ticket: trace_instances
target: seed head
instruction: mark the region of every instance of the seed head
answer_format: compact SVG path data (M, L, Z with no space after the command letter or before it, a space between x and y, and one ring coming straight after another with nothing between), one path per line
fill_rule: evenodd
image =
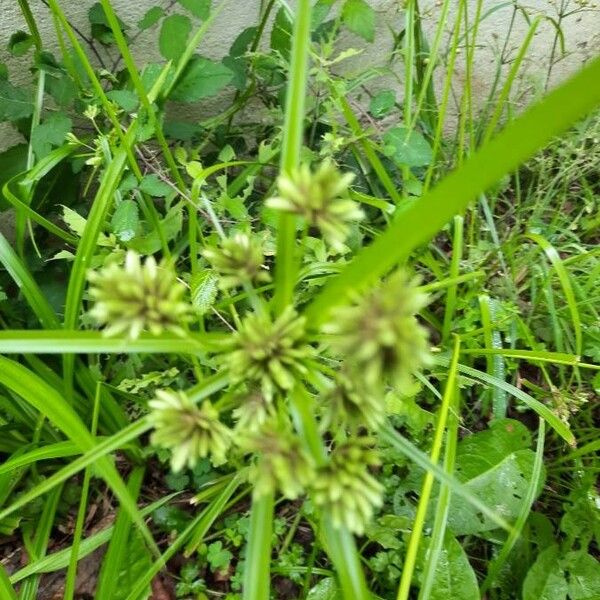
M332 346L346 361L346 367L353 378L372 390L379 389L383 381L390 379L398 386L408 386L412 375L429 362L427 330L416 320L415 315L427 302L427 296L418 290L416 280L409 280L406 274L400 271L375 289L357 298L353 304L336 310L335 319L324 327L324 331L332 335Z
M211 247L204 250L202 254L210 262L212 266L221 276L219 284L222 289L226 289L250 283L264 283L270 280L269 274L263 267L265 259L259 240L245 233L237 232L231 237L222 240L219 247Z
M213 466L225 464L227 451L231 443L232 432L218 420L218 412L207 399L200 408L194 404L185 393L166 390L158 390L155 399L148 403L152 411L150 417L155 428L151 440L153 444L172 450L171 465L173 472L179 472L185 465L192 469L199 459L209 456Z
M365 526L371 519L376 508L382 506L383 486L369 474L369 467L380 465L376 451L372 447L373 439L365 437L359 437L337 446L330 455L329 463L320 469L312 485L314 502L317 506L328 511L331 515L334 526L345 526L351 531L359 535L363 534Z
M284 496L289 499L294 499L301 495L314 477L314 465L302 445L298 436L291 431L291 427L280 419L271 419L260 430L255 433L240 437L240 445L244 451L257 454L257 460L251 471L250 478L254 483L254 494L257 498L262 495L279 489Z
M265 396L270 400L276 390L290 390L294 385L296 378L307 372L303 361L313 355L313 350L305 341L305 319L297 315L291 307L285 310L274 322L267 314L251 314L244 319L239 330L233 335L230 350L223 359L228 366L234 383L253 383L258 385Z
M268 200L267 206L304 217L310 226L318 227L325 239L335 248L341 248L350 231L349 223L362 219L364 215L358 204L348 198L348 188L355 176L350 173L341 174L333 162L327 160L322 163L316 171L311 171L309 166L305 164L288 174L281 175L278 179L279 195Z
M166 330L181 335L186 334L182 326L190 318L191 306L183 300L186 290L185 286L179 282L171 266L166 263L157 264L153 257L148 257L143 264L140 255L132 251L127 251L124 265L111 264L98 271L89 272L88 278L91 284L90 295L95 303L89 314L101 325L106 325L105 335L109 336L125 333L132 339L137 338L144 329L154 334L159 334Z

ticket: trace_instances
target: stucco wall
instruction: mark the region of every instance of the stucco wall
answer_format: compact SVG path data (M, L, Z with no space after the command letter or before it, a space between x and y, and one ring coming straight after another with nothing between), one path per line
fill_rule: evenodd
M512 9L505 0L484 0L482 14L492 13L481 24L478 39L480 47L477 52L473 83L474 100L483 100L486 96L495 71L494 67L498 50L504 42L510 23ZM566 54L554 68L552 81L557 81L570 73L591 56L600 52L600 8L592 2L588 2L588 10L567 18L563 23ZM401 30L403 19L400 0L368 0L378 13L376 38L374 44L367 44L348 32L340 42L345 45L361 49L362 53L344 63L344 68L351 72L367 66L374 66L384 63L393 44L390 29ZM207 56L218 58L226 54L233 40L244 28L256 23L261 0L228 0L228 5L218 17L201 45L200 51ZM29 57L15 59L7 54L6 45L12 32L27 28L15 0L0 0L0 61L7 63L11 77L15 82L27 81ZM525 85L533 88L544 80L547 71L554 31L548 20L541 24L534 39L526 62ZM166 8L173 5L171 12L179 10L176 3L169 0L112 0L119 15L125 22L134 25L151 6L160 5ZM158 31L154 27L137 36L133 45L134 55L140 65L152 61L161 61L157 46ZM61 5L74 25L89 34L87 13L94 0L60 0ZM55 36L49 9L39 0L31 0L30 3L44 40L50 48L56 48ZM556 17L556 6L564 0L531 0L523 4L532 17L539 14ZM440 1L425 0L420 3L428 31L433 33L439 19ZM515 53L525 36L528 26L526 21L520 14L514 22L508 46ZM7 124L0 124L0 150L15 142L15 133ZM390 85L390 81L370 81L372 89ZM462 74L462 63L457 61L456 76L459 84ZM470 14L474 15L476 0L470 0ZM449 29L453 20L452 10L446 24ZM576 8L582 3L570 0L571 7Z

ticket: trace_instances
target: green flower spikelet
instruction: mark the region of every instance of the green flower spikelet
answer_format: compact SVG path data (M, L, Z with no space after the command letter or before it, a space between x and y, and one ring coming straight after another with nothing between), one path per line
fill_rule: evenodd
M306 371L303 361L313 355L314 349L305 342L305 318L300 316L289 306L274 322L267 314L250 314L243 321L238 331L234 335L228 352L222 359L228 367L233 383L253 383L259 386L269 401L276 390L291 390L297 377L303 375Z
M125 333L132 339L137 338L142 331L149 331L154 334L159 334L166 330L181 335L186 335L182 325L189 320L191 313L191 306L183 299L186 293L186 287L179 282L174 271L168 263L158 265L153 257L148 257L143 264L139 254L129 250L126 256L124 265L111 264L98 271L92 271L87 275L91 284L89 292L95 303L89 314L98 324L106 326L104 333L109 336Z
M378 429L385 419L385 403L382 394L375 390L365 387L362 382L343 373L338 374L336 384L324 397L324 401L326 410L323 421L323 425L335 431L339 428L348 428L354 431L364 428L374 431Z
M265 283L270 281L270 276L263 266L265 259L260 243L256 238L245 233L237 232L232 236L221 241L219 247L208 247L202 253L220 275L219 285L223 290L252 283Z
M294 499L301 495L313 479L315 472L314 464L304 449L298 436L291 431L291 427L280 419L274 418L268 422L255 433L240 436L238 443L244 451L254 453L257 458L249 476L254 485L254 497L273 492L277 489L288 499Z
M430 361L427 330L417 321L415 314L427 304L427 296L417 289L417 280L410 280L404 271L400 271L376 288L357 298L354 304L337 309L335 319L324 326L324 331L332 335L331 346L345 361L347 370L356 380L372 390L380 389L383 382L388 379L400 387L408 385L412 376Z
M149 402L149 406L152 410L150 418L155 428L151 438L153 444L170 449L172 453L171 464L173 472L179 472L185 465L192 469L200 459L209 456L214 467L226 463L226 454L231 444L232 432L219 421L218 412L207 399L200 407L196 406L185 393L166 390L157 390L155 399Z
M281 175L278 179L279 195L267 200L267 206L304 217L308 224L318 228L326 240L336 249L341 249L350 231L349 224L362 219L364 215L358 204L348 198L348 188L355 176L350 173L342 174L331 160L322 163L316 171L311 171L309 166L305 164L288 174Z
M314 504L329 512L335 527L345 526L351 531L359 535L363 535L365 526L371 519L376 508L382 505L383 486L369 474L369 467L378 466L380 462L377 453L372 447L374 440L367 437L359 437L338 445L332 452L328 464L320 468L312 485Z

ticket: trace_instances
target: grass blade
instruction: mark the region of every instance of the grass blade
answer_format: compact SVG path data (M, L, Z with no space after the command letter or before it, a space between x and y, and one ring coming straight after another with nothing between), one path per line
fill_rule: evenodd
M434 481L434 477L432 471L427 471L425 475L409 542L397 596L397 600L407 600L410 593L412 579L416 564L417 554L421 539ZM434 432L434 436L430 455L430 459L433 464L437 464L440 456L449 410L455 391L457 375L458 360L460 355L460 338L456 336L448 376Z

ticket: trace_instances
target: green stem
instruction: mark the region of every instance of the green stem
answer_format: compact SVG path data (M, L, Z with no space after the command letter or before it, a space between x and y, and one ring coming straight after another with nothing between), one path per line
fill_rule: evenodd
M284 131L284 140L282 150L280 167L282 174L287 175L299 167L304 127L306 90L308 75L308 59L310 42L311 0L299 0L294 28L289 79L287 91ZM283 212L279 218L275 272L275 284L274 309L276 314L280 314L293 301L293 292L299 267L296 255L296 217Z

